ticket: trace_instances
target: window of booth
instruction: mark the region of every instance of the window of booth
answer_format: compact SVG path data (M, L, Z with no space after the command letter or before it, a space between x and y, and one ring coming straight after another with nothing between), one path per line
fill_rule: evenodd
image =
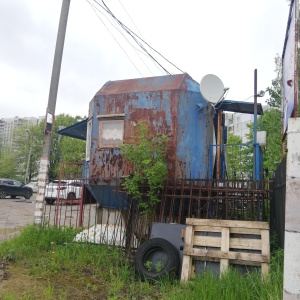
M99 120L99 144L100 148L115 148L123 144L124 136L124 119L114 119L102 118L100 119Z

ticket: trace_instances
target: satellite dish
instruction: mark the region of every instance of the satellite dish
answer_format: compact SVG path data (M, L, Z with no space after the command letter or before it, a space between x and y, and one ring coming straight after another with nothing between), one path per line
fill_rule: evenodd
M211 74L206 74L202 79L200 83L200 91L203 97L208 101L215 104L216 103L221 99L224 94L225 90L224 91L224 86L220 78L215 75Z

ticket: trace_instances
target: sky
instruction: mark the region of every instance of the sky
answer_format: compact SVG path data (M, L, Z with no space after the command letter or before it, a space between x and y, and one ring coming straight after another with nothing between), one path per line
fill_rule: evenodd
M127 0L104 0L105 4L120 21L158 52L154 52L146 46L149 53L171 74L187 73L199 83L206 74L213 74L219 77L225 86L229 88L226 100L243 101L254 94L254 70L257 69L258 90L266 89L275 77L275 56L282 55L289 10L288 0L253 0L249 1L233 0L217 0L211 1L197 0L155 0L149 1ZM62 113L74 116L87 116L89 103L100 88L108 81L167 75L164 71L141 49L125 31L121 29L97 3L103 4L101 0L71 0L55 111L56 115ZM0 0L0 7L0 118L45 116L47 107L54 54L62 0ZM267 98L268 94L263 98L258 98L263 104ZM166 60L156 53L161 54Z

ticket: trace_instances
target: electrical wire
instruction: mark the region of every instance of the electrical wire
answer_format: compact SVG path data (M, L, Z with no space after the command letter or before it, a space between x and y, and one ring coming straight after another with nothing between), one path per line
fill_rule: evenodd
M145 53L158 65L159 65L162 70L167 74L171 75L171 73L158 62L148 51L143 44L144 44L149 47L149 48L160 56L170 64L176 68L181 72L184 73L184 72L160 53L152 47L135 33L131 30L116 17L105 3L104 0L102 0L102 4L97 1L98 0L92 0L111 16L120 27L130 36Z
M97 16L107 30L111 35L122 50L133 65L139 74L143 77L142 73L139 70L127 53L125 50L118 41L115 37L111 32L104 22L100 17L96 11L96 10L100 13L106 17L102 12L91 4L89 0L86 0L91 6ZM111 24L113 26L118 30L112 23L108 20ZM138 53L137 55L139 56ZM129 44L129 41L128 42Z
M137 30L142 38L144 39L144 37L140 31L131 17L125 8L121 1L122 0L119 0L119 2L122 7L133 24L134 26ZM155 62L152 61L155 67L160 71L161 71ZM154 74L150 71L150 72L152 75ZM146 55L145 52L144 55Z
M113 27L119 32L134 50L139 52L146 56L146 54L142 51L133 46L130 41L126 38L122 31L119 30L119 28L112 24L113 23L109 20L108 20ZM125 53L126 55L133 64L137 70L137 68L136 66L133 62L129 57L129 56L114 36L109 30L105 24L104 24L106 28L113 37L120 47ZM95 6L87 0L86 0L92 7L94 11L97 10L107 18L107 15L106 15ZM140 59L149 71L152 75L153 74L149 67L147 65L137 52L136 53ZM103 10L107 12L107 10L98 3L97 3ZM103 22L97 13L96 13L99 18L101 20L102 24ZM140 71L138 71L142 77L144 77L143 76Z
M140 59L144 65L153 76L153 73L142 58L139 54L138 52L139 52L144 55L147 56L144 52L139 49L138 49L133 45L119 28L112 24L112 22L108 19L106 15L97 8L90 3L94 8L95 9L105 16L113 27L120 33L132 48L133 48L137 55ZM132 20L127 12L123 6L122 6L129 17ZM141 75L143 77L141 73L139 72ZM155 65L156 67L158 66L156 65ZM132 60L131 61L132 63Z
M102 0L104 7L96 0L94 0L98 5L104 9L107 13L111 15L111 16L122 29L133 38L133 39L141 48L150 58L154 61L169 75L171 75L171 73L164 68L147 50L135 37L136 35L134 34L135 36L133 36L132 31L117 18L107 6L104 1L105 0Z

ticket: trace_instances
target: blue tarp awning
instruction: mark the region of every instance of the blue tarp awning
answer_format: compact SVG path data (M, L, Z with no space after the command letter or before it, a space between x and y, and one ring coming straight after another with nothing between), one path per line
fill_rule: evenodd
M86 140L87 130L87 123L88 119L86 119L82 121L65 128L58 131L57 132L58 134L75 138L83 140Z

